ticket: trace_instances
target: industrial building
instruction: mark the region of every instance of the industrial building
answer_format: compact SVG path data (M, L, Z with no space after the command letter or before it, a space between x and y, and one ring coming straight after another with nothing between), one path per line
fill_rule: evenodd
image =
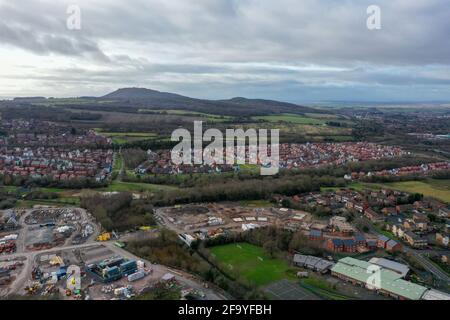
M86 271L100 281L106 283L118 280L124 277L128 276L137 272L137 262L134 260L128 260L121 257L114 257L109 259L104 260L97 264L96 263L87 265L86 267Z
M375 290L379 293L390 296L397 299L406 300L419 300L428 289L424 287L402 279L402 275L386 268L378 266L374 268L374 264L364 261L348 257L338 260L331 270L331 274L343 280L348 281L356 285L364 286L370 290Z
M293 260L294 265L301 267L305 267L312 270L319 272L324 273L328 272L334 265L334 263L314 256L310 256L298 254L295 254Z
M446 293L437 290L431 289L427 291L422 297L423 300L443 300L450 301L450 295Z
M370 258L369 263L370 263L398 273L403 278L407 275L410 270L408 266L388 259L375 257L371 259Z

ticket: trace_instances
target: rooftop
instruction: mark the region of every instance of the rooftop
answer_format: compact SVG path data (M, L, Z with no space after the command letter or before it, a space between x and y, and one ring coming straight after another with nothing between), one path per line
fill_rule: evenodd
M390 270L398 273L402 275L402 277L406 276L406 275L409 271L410 270L408 266L388 259L375 257L371 259L370 258L369 263L370 263L383 267Z
M426 291L422 298L424 300L450 300L450 295L446 293L433 289Z
M428 288L401 279L401 275L395 272L382 267L379 269L380 275L380 283L371 283L371 277L377 270L372 266L376 266L371 263L349 257L346 258L340 259L332 269L332 271L363 283L373 286L390 293L396 295L413 300L419 300L427 289Z

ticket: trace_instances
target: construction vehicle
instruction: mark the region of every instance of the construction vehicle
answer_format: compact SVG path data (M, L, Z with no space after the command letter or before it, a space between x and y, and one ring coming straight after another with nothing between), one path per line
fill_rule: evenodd
M25 291L29 294L32 295L30 294L35 294L40 288L41 287L39 283L37 282L25 287Z
M101 241L99 242L105 241L109 241L111 238L111 234L109 232L105 232L101 234L96 238L96 241Z
M33 268L32 272L31 276L32 274L32 279L35 280L40 280L42 276L42 272L39 267L34 267L36 268Z
M120 248L124 248L126 246L125 243L118 241L117 241L113 244L117 247Z

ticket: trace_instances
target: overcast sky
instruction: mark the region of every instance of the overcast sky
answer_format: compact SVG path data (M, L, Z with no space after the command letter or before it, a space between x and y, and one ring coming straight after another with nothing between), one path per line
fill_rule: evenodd
M121 87L137 86L178 93L201 98L226 98L237 96L268 98L299 102L332 100L403 101L450 100L450 0L179 0L16 0L0 0L0 97L37 95L61 97L68 96L102 95ZM367 30L367 6L375 4L381 8L381 30ZM81 30L69 30L66 25L68 5L78 5L81 10Z

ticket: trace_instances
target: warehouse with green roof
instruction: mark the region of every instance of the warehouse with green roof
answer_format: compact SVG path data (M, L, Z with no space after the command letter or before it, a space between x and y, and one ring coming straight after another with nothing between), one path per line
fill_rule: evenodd
M428 288L402 279L400 274L368 262L356 259L350 257L346 257L338 261L331 270L332 275L349 282L364 286L371 290L375 290L380 293L399 299L419 300L428 289Z

